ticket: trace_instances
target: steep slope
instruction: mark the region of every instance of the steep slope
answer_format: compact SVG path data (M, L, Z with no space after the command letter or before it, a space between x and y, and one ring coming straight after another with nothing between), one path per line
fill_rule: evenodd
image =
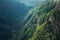
M57 9L56 7L56 3L52 1L46 1L44 2L33 9L34 10L30 9L33 11L30 11L28 15L27 14L27 18L26 16L25 19L29 18L29 19L26 24L25 24L23 29L21 30L23 30L21 36L20 37L21 39L19 40L59 40L60 36L59 32L60 34L59 29L60 28L59 25L60 16L59 18L60 14L58 13L60 13Z
M44 1L43 3L40 4L40 3L34 8L29 10L27 16L24 18L24 20L22 20L22 22L23 24L20 24L24 26L21 28L20 33L17 36L14 36L14 38L12 38L12 40L60 40L60 11L59 11L59 8L57 7L58 4L55 2L54 1ZM24 25L23 25L24 24Z

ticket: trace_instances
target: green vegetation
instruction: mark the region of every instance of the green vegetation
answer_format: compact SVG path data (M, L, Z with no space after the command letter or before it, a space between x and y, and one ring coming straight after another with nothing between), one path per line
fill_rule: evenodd
M60 39L60 34L59 33L60 33L59 30L60 27L59 27L59 23L60 21L59 20L60 20L60 14L59 14L60 12L57 10L57 8L56 8L56 3L55 2L46 1L40 4L40 5L39 4L34 9L32 9L28 12L28 15L25 17L25 21L29 17L30 14L31 16L22 29L22 36L19 35L20 36L20 39L17 40L59 40ZM32 10L32 11L31 11ZM32 14L32 15L31 14ZM59 21L59 22L58 21ZM58 24L57 24L58 23Z

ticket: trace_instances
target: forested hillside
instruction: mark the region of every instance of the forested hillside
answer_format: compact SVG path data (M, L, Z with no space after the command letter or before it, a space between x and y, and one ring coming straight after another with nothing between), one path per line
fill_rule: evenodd
M36 4L38 5L27 6L21 3L17 2L13 0L0 0L0 40L60 40L60 1L52 0L48 1L50 0L43 1L42 3L42 1L38 3ZM34 4L36 2L35 0Z
M39 2L38 4L35 8L31 9L28 11L28 16L27 14L22 23L24 23L24 25L21 31L20 30L20 34L13 38L13 40L60 40L60 12L58 6L59 3L54 1L44 1L44 2L40 4ZM60 7L60 6L59 5L59 7Z

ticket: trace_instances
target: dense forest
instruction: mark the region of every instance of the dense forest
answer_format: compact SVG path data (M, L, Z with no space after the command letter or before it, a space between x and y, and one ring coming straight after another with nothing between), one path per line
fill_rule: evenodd
M19 5L16 5L16 2L15 1L13 5L12 1L11 4L8 5L9 1L10 2L9 0L7 4L7 2L5 3L2 1L1 0L0 4L3 3L5 4L2 5L0 5L2 8L1 12L0 13L1 17L0 15L0 22L1 20L0 25L0 40L60 40L60 2L59 4L60 1L52 0L48 1L50 0L45 0L47 1L44 1L40 3L40 2L34 7L32 7L28 6L28 7L23 4L19 3L17 3ZM5 9L4 11L5 7L4 5L6 4L9 6L6 6L6 11ZM24 7L20 7L19 4L23 6ZM13 8L14 10L12 13ZM20 12L22 14L19 14ZM22 10L23 8L23 12ZM17 12L18 14L16 14ZM10 8L12 9L9 9Z

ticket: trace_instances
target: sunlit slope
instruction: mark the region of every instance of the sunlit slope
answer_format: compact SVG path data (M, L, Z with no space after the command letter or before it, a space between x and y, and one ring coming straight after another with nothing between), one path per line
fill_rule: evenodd
M24 32L21 40L55 40L56 38L54 37L56 37L54 33L54 32L51 31L50 33L50 28L51 30L53 29L49 26L52 26L48 23L50 16L56 13L56 7L55 3L51 2L45 2L45 4L43 3L40 5L36 6L33 10L31 14L32 14L31 18L28 20L24 27ZM29 16L28 15L28 17L29 17ZM27 17L26 18L27 20Z
M60 27L59 26L60 20L59 22L60 18L60 14L58 13L60 13L57 9L56 7L56 3L54 2L46 1L42 3L37 5L37 6L29 11L28 10L28 15L25 17L23 21L26 21L24 22L25 24L23 28L22 27L21 34L17 37L19 38L21 38L17 40L59 40L60 37L59 30Z

